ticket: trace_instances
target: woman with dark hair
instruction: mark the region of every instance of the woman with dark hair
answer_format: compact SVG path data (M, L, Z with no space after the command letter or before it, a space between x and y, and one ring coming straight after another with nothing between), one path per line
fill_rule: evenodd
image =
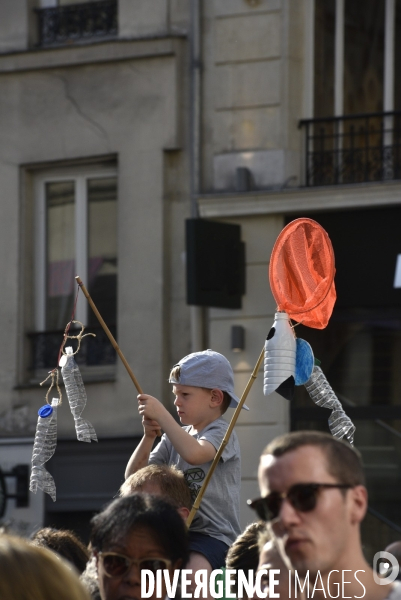
M188 559L188 536L184 522L176 510L168 503L158 497L140 493L114 500L103 512L95 516L92 520L91 545L96 558L100 592L102 600L118 600L122 598L141 599L141 570L145 569L155 572L159 570L168 570L172 582L174 569L183 569ZM163 577L162 599L167 595ZM156 587L151 599L156 598Z

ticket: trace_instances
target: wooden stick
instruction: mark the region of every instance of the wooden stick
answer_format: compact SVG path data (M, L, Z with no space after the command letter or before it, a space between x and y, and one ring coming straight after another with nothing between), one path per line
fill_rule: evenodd
M187 527L189 528L194 518L202 500L204 494L214 471L218 463L227 444L241 411L242 407L255 380L264 356L264 347L263 347L260 355L238 405L235 410L226 433L216 454L210 468L200 489L186 522Z
M81 279L78 275L75 278L83 293L88 301L98 320L110 341L113 347L122 361L139 394L142 394L143 392L134 374L124 356L115 339L101 316Z

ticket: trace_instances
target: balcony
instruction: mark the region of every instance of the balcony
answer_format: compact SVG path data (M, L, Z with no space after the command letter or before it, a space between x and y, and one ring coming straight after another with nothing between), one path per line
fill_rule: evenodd
M298 126L304 130L305 156L305 169L304 180L306 186L325 186L394 180L401 179L401 111L301 120Z
M117 0L102 0L93 2L40 9L35 9L38 16L39 36L38 46L42 47L57 46L77 42L92 41L96 39L112 38L116 36L118 32Z
M91 367L102 367L116 364L116 353L105 333L100 325L95 325L86 327L85 333L90 332L96 334L96 337L88 336L83 339L80 350L75 357L76 361L80 366ZM57 359L64 332L62 329L58 331L52 331L29 333L31 364L29 369L35 373L45 370L49 371L57 366ZM76 350L76 340L68 340L66 346L71 345ZM116 325L111 325L110 330L115 338L116 333ZM69 335L76 335L81 329L76 330L71 329Z

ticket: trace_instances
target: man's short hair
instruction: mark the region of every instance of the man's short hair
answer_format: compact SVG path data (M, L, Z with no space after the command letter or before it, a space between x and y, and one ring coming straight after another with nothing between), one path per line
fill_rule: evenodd
M228 392L222 390L223 394L223 400L220 406L221 414L225 413L229 407L232 399ZM169 380L173 380L180 381L181 369L181 365L177 365L173 367L170 373ZM203 387L203 389L209 391L213 388L207 388Z
M266 446L262 455L272 455L278 457L304 446L315 446L321 449L326 458L328 472L339 482L353 486L360 485L365 485L365 477L362 464L362 460L360 452L353 446L347 442L334 437L330 434L318 431L299 431L285 434L276 438Z
M191 493L182 471L173 466L163 465L151 464L130 475L120 488L120 496L124 497L140 491L146 483L151 482L158 485L160 489L162 497L173 505L177 509L183 507L187 508L191 510L192 504Z

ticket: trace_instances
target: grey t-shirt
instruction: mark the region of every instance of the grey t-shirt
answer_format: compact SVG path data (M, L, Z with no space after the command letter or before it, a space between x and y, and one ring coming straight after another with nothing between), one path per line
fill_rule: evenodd
M191 531L196 531L220 540L230 546L241 531L239 521L240 483L241 471L239 442L235 431L233 431L216 468L211 478L199 508L191 526ZM181 458L166 435L163 434L161 441L151 453L149 459L149 464L160 464L174 465L183 472L192 494L193 502L213 461L200 465L191 465ZM207 440L218 450L228 426L225 420L220 417L208 425L197 434L189 434L198 440ZM192 426L184 426L183 429L189 433Z

